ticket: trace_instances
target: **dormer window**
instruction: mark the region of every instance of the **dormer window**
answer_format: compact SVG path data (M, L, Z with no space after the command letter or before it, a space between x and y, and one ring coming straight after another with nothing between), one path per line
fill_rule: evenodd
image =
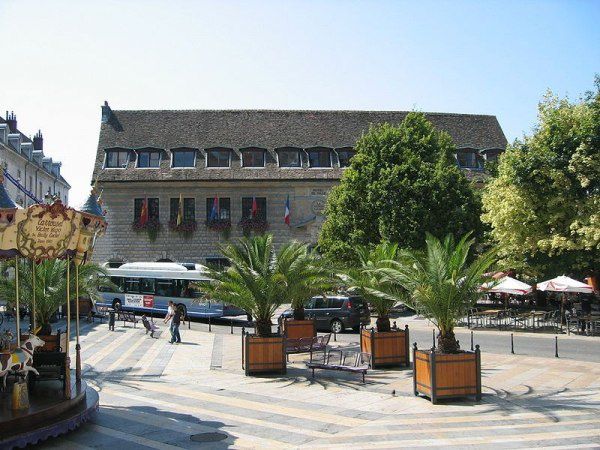
M460 168L473 169L482 169L483 165L481 160L478 156L478 153L474 150L470 150L466 149L464 150L459 150L456 156L458 165Z
M296 148L281 148L276 150L277 152L279 167L284 168L298 168L302 166L301 162L300 149Z
M207 156L207 167L212 168L229 168L231 160L231 149L210 149L206 150Z
M137 168L159 168L160 166L161 153L160 150L139 150L138 153L138 157Z
M354 156L355 152L352 148L348 147L349 148L341 148L336 150L337 156L338 154L339 167L344 168L342 167L347 167L350 165L350 161L353 156Z
M314 148L312 149L308 149L307 151L309 158L309 168L324 168L331 167L331 153L330 149L324 148Z
M242 167L249 168L261 168L265 167L265 150L257 148L250 148L241 150L242 158Z
M195 167L196 151L191 149L180 149L176 150L172 150L172 168L186 168Z
M126 168L128 162L129 156L129 151L125 150L108 150L106 153L106 157L105 168Z

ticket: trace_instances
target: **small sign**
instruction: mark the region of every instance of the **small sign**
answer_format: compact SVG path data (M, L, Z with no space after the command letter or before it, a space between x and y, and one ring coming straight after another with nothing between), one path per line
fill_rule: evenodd
M143 295L135 294L128 294L126 295L125 296L125 306L132 307L143 307L144 303L144 297Z
M151 295L144 295L143 298L143 306L146 308L153 308L154 306L154 297Z

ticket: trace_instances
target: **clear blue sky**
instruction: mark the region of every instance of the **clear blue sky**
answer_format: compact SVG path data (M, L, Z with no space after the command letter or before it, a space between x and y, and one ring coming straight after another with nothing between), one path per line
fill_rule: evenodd
M0 0L0 19L2 38L0 65L0 111L15 110L21 131L31 135L40 127L44 133L46 154L63 161L63 173L72 185L71 200L75 207L87 196L100 125L100 105L106 99L114 109L180 109L231 108L411 110L495 114L510 141L530 130L536 119L536 106L546 89L575 98L592 87L594 75L600 72L600 1L341 1L178 1L127 0L115 1L52 1Z

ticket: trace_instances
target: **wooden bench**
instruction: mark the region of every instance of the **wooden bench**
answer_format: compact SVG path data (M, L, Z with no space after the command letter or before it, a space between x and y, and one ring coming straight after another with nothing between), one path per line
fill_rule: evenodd
M362 374L362 382L365 383L365 376L368 370L371 366L371 354L352 350L334 349L324 350L320 357L314 358L311 352L311 360L305 364L310 369L312 369L312 377L315 378L315 369L328 370L343 371Z
M323 351L326 349L331 337L331 334L327 334L322 336L308 337L294 339L288 338L285 339L285 349L286 355Z
M134 323L133 324L135 329L137 323L140 321L135 317L135 313L132 312L119 310L117 314L118 314L118 316L117 320L122 321L123 321L124 325L122 326L125 326L126 322Z

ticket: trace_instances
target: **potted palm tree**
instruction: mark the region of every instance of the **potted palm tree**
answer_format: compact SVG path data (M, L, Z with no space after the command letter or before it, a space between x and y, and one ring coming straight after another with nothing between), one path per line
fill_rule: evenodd
M209 275L214 281L204 289L207 295L220 301L234 305L250 313L255 320L255 334L243 333L243 365L246 375L257 373L273 372L286 373L286 361L284 349L284 338L280 335L272 333L272 317L275 311L286 298L287 284L285 275L282 270L282 263L289 244L285 245L276 252L271 233L252 237L239 239L237 243L231 243L220 247L221 253L230 261L230 266L221 271L211 270Z
M304 309L305 304L314 296L324 294L333 289L338 283L338 279L327 265L315 252L310 250L306 244L296 243L291 243L283 246L278 256L278 262L279 270L285 278L286 289L284 303L290 303L293 310L293 318L284 320L281 324L282 330L287 338L296 339L316 336L316 329L314 319L306 319Z
M377 315L376 328L362 329L360 333L361 351L372 354L372 364L374 368L409 365L409 336L408 325L403 329L391 328L389 315L392 308L400 295L402 288L395 284L386 283L384 278L388 275L383 269L391 268L399 253L398 245L389 243L381 243L373 247L358 246L356 250L358 264L343 270L342 278L349 289L359 293L373 308Z
M413 352L414 364L413 378L415 396L420 393L429 397L434 404L438 399L473 395L479 400L481 396L481 378L480 355L478 345L475 352L461 351L453 331L459 319L464 316L480 295L478 290L482 283L486 281L484 275L495 262L495 255L493 250L475 258L471 253L474 242L469 232L457 242L450 234L442 241L427 233L425 252L417 251L403 251L399 262L394 263L392 268L383 269L384 277L384 285L394 285L404 288L407 294L403 299L419 313L432 322L438 330L437 347L429 350L418 350L415 343Z
M20 300L35 316L38 336L50 343L56 342L55 336L51 338L52 332L51 323L59 307L65 304L67 287L66 270L67 260L45 260L35 265L35 282L32 262L27 260L19 260L19 268ZM79 295L95 300L99 298L98 286L112 286L103 268L95 264L87 264L79 267ZM15 304L15 278L3 277L0 281L0 297L7 299L9 304ZM76 285L75 277L71 277L70 291L74 294ZM14 267L14 260L6 263L6 267ZM34 303L34 287L35 289L35 306Z

